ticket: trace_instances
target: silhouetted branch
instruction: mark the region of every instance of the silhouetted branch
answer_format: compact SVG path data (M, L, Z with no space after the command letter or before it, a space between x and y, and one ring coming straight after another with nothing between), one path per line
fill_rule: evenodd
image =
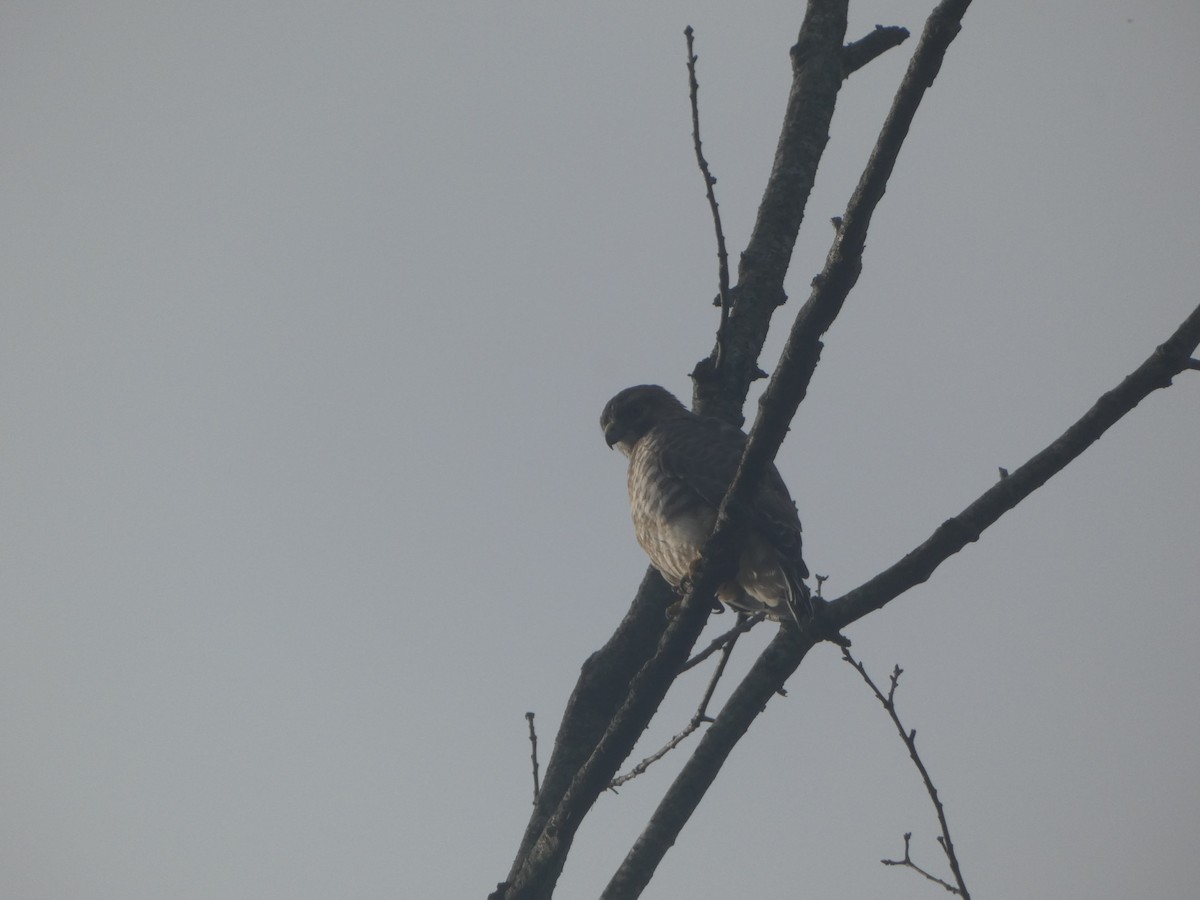
M726 329L710 355L698 363L693 371L695 411L713 415L740 426L744 420L742 410L751 381L763 376L758 361L773 312L786 300L783 284L806 206L827 141L836 101L843 79L847 0L809 0L796 45L791 50L793 80L771 171L750 238L739 260L737 281L729 296L730 313Z
M703 154L700 133L698 97L698 84L695 65L698 59L693 50L693 28L689 25L685 29L688 57L687 63L694 146L697 162L705 182L706 194L714 224L718 262L718 294L717 303L720 307L721 313L717 334L717 366L728 320L730 308L728 255L717 201L714 189L716 178L712 175L707 161Z
M868 674L863 664L854 658L847 648L843 648L843 659L855 668L887 712L921 776L927 792L934 806L941 830L939 841L946 855L957 886L955 888L912 863L909 853L909 842L911 833L905 835L905 856L902 862L883 860L885 865L906 865L919 871L928 878L941 884L952 892L960 895L966 900L971 900L965 884L951 838L943 806L930 776L916 748L916 730L906 730L898 715L895 704L895 696L902 670L899 665L895 666L890 678L889 690L886 697Z
M643 773L652 765L681 743L702 725L714 721L707 715L707 709L717 685L722 677L736 641L755 621L761 621L762 613L751 616L739 615L739 624L719 638L722 648L721 656L698 707L685 729L675 736L660 750L643 760L627 773L616 778L608 785L613 790ZM694 660L689 662L685 668L693 664ZM746 622L752 623L741 627Z
M902 866L911 868L929 880L939 885L949 892L957 895L961 893L959 889L940 878L933 875L912 861L910 854L910 844L912 833L904 833L904 859L898 860L881 859L881 863L886 866Z
M883 572L829 604L826 611L831 626L840 629L884 605L911 588L927 580L940 564L977 538L988 527L1070 463L1153 391L1169 386L1175 376L1190 368L1190 357L1200 343L1200 309L1199 305L1164 343L1115 388L1102 395L1086 413L1051 444L997 482L959 514L943 522L925 542Z
M491 895L498 900L539 900L550 897L579 826L600 793L604 790L654 714L707 621L718 581L715 574L699 577L663 633L655 651L628 684L623 686L622 701L592 752L574 773L562 797L523 859L518 860L515 874Z
M672 737L662 748L644 759L626 773L613 779L608 786L613 791L642 774L654 763L660 760L698 729L702 723L711 719L700 719L694 716L681 732Z
M760 409L742 465L753 471L764 467L772 460L806 391L818 362L822 346L820 338L833 323L861 271L867 231L922 98L939 71L946 50L961 28L960 21L971 0L944 0L932 11L857 187L848 204L821 274L814 279L811 295L796 317L779 363L759 403Z
M491 896L501 900L520 866L524 865L551 815L561 802L575 774L592 753L623 701L629 684L648 659L653 655L668 624L665 611L676 598L674 591L653 568L648 568L628 611L609 640L583 663L579 678L568 700L543 777L539 794L508 877Z
M876 25L874 31L856 41L846 45L843 49L843 72L846 77L869 63L888 50L897 46L909 37L909 30L898 26L882 26Z
M536 804L539 792L539 767L537 755L537 738L534 723L535 714L532 711L525 714L528 723L529 733L529 737L531 744L531 754L533 785L533 803Z
M630 900L640 895L652 877L657 866L701 800L739 739L802 660L813 641L799 635L795 629L781 627L772 641L755 662L711 725L706 729L698 745L664 796L647 825L602 894L603 900Z
M739 635L749 630L765 619L765 612L759 612L752 615L739 615L737 622L734 627L712 640L705 649L696 654L681 667L680 673L689 670L705 660L715 652L723 648L726 644L736 640Z

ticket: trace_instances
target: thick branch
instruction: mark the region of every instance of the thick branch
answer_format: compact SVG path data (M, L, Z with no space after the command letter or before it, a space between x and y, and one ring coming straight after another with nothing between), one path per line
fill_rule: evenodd
M760 400L760 413L750 438L760 431L764 434L763 443L753 449L772 458L808 388L822 349L820 338L833 323L861 271L867 231L922 98L938 72L948 46L961 28L960 21L971 0L943 0L930 16L857 187L850 200L821 274L816 277L810 297L797 315L774 376ZM747 464L760 464L747 450Z
M565 794L574 775L592 753L624 699L626 690L637 673L653 654L668 623L664 612L677 597L654 569L648 569L630 609L608 642L585 661L578 680L568 701L538 795L509 879L513 878Z
M931 14L859 183L849 203L822 274L815 280L812 294L797 315L779 364L760 402L760 411L751 431L741 463L721 505L715 530L704 551L705 562L711 558L719 568L734 557L729 549L737 530L727 514L753 496L763 472L773 461L816 368L822 346L819 339L832 323L860 274L867 230L920 102L940 68L946 49L960 29L959 20L971 0L944 0Z
M980 537L981 532L1069 464L1150 393L1170 385L1175 376L1190 368L1190 358L1200 344L1200 309L1199 305L1170 337L1117 387L1103 395L1084 415L1052 443L994 485L959 514L943 523L925 542L879 575L832 602L827 609L829 621L839 629L879 608L917 584L924 582L943 561Z
M729 520L727 510L736 508L755 492L760 478L775 457L816 368L822 346L819 339L835 319L860 273L867 230L922 97L939 70L947 47L960 30L959 21L971 0L945 0L932 12L859 183L852 196L821 275L815 279L813 293L797 315L775 373L760 401L760 412L751 431L743 458L719 511L717 526L705 549L705 561L713 558L722 566L734 536L737 525Z
M843 44L848 0L809 0L797 43L792 49L793 79L772 169L751 236L738 266L738 284L729 291L729 316L718 346L693 371L696 410L741 425L742 409L751 381L758 376L758 359L773 312L785 299L783 283L826 141L843 75Z
M700 577L663 633L656 650L629 683L620 686L620 704L595 748L574 774L560 800L523 857L519 858L512 875L492 896L500 900L542 900L551 896L578 828L598 796L606 787L650 721L706 623L719 579L714 575ZM541 792L546 793L550 772Z
M733 748L759 713L797 667L814 642L800 637L795 629L781 628L733 693L669 789L642 833L602 894L603 900L629 900L638 896L650 881L658 864L666 853L716 777Z

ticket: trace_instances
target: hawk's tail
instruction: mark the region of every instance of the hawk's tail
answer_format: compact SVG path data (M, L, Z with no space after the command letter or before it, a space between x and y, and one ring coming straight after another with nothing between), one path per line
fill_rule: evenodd
M799 629L804 629L806 623L812 623L814 616L814 610L810 590L800 576L799 572L789 568L786 574L787 593L786 602L790 616Z

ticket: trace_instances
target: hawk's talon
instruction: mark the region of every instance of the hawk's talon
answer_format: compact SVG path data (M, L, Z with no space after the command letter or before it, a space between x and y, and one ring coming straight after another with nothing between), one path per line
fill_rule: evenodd
M690 572L689 574L684 576L676 587L676 589L681 599L687 596L693 589L693 580Z

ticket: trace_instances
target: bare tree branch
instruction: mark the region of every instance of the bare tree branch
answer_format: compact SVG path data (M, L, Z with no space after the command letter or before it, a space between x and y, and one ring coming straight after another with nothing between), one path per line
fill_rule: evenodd
M956 36L970 0L943 0L931 13L865 169L849 203L821 274L815 279L811 295L796 317L776 371L760 401L760 410L743 463L747 467L765 466L774 456L806 391L822 352L820 338L832 324L861 271L867 231L875 209L882 198L902 146L922 98L939 71L948 46Z
M676 598L675 593L653 568L648 568L630 608L610 639L584 662L579 678L567 703L543 778L540 791L509 876L492 896L502 898L517 869L523 864L554 810L558 807L574 775L592 753L623 701L626 689L636 674L653 654L668 623L665 611Z
M888 50L897 46L909 37L909 30L898 26L877 26L872 32L856 41L846 45L843 50L843 69L845 77L860 69Z
M959 889L921 867L912 860L910 852L911 832L903 834L904 844L904 857L900 860L881 859L881 864L888 866L901 866L910 868L923 876L930 881L942 887L947 891L954 894L960 894Z
M531 756L533 783L533 802L536 804L539 792L539 767L537 755L537 737L534 722L535 715L532 711L525 714L528 723L529 733L529 739L531 743Z
M616 772L653 716L707 620L718 581L716 576L708 575L690 592L663 634L656 651L628 685L621 705L592 753L576 772L558 806L548 820L528 856L502 896L507 900L522 898L549 898L559 875L576 832L584 817Z
M1094 405L1056 440L998 482L957 515L943 522L925 542L879 575L830 603L826 613L832 626L840 629L879 608L910 588L927 580L941 563L979 537L982 532L1076 458L1151 392L1170 385L1174 377L1190 368L1190 357L1200 343L1200 306L1196 307L1179 328L1118 386L1100 397Z
M718 363L728 321L730 301L729 292L729 267L724 233L714 189L716 181L703 154L700 133L698 95L699 88L695 65L698 59L694 52L694 31L690 25L685 28L688 57L689 92L693 129L693 143L698 166L704 179L707 198L713 220L717 246L718 268L718 303L721 313L717 334L716 349Z
M647 826L638 838L601 896L605 900L630 900L640 895L652 877L656 868L703 797L736 743L798 665L812 644L811 639L801 637L794 628L782 628L759 657L703 736L682 770L664 796Z
M739 627L756 618L761 622L762 614L757 614L755 618L739 614L739 624L720 638L722 650L721 656L699 705L686 727L658 751L643 760L627 773L616 778L609 784L609 789L613 790L643 773L655 762L659 761L705 723L711 723L712 719L708 715L707 710L717 685L722 677L736 641L751 626ZM691 666L695 660L687 662L684 668Z
M772 168L752 233L738 264L738 284L730 289L728 326L721 342L693 371L695 410L739 425L744 421L742 410L751 381L762 375L757 362L773 312L787 299L782 287L804 212L827 140L837 96L844 76L843 51L848 0L809 0L797 43L791 50L793 80Z
M937 790L916 748L916 730L906 730L899 717L895 704L895 696L903 669L896 665L890 678L890 687L886 697L868 674L863 664L853 657L848 648L843 647L843 659L855 668L887 712L921 777L927 792L934 806L941 830L939 841L946 855L957 885L955 888L917 866L911 860L909 852L910 833L905 835L905 856L903 861L882 861L888 865L907 865L951 891L960 895L966 900L970 899L951 837L944 809Z
M765 612L759 612L752 615L739 615L737 623L733 628L713 639L707 647L693 656L680 670L681 674L702 662L715 652L736 640L739 635L749 630L764 620L766 616Z

